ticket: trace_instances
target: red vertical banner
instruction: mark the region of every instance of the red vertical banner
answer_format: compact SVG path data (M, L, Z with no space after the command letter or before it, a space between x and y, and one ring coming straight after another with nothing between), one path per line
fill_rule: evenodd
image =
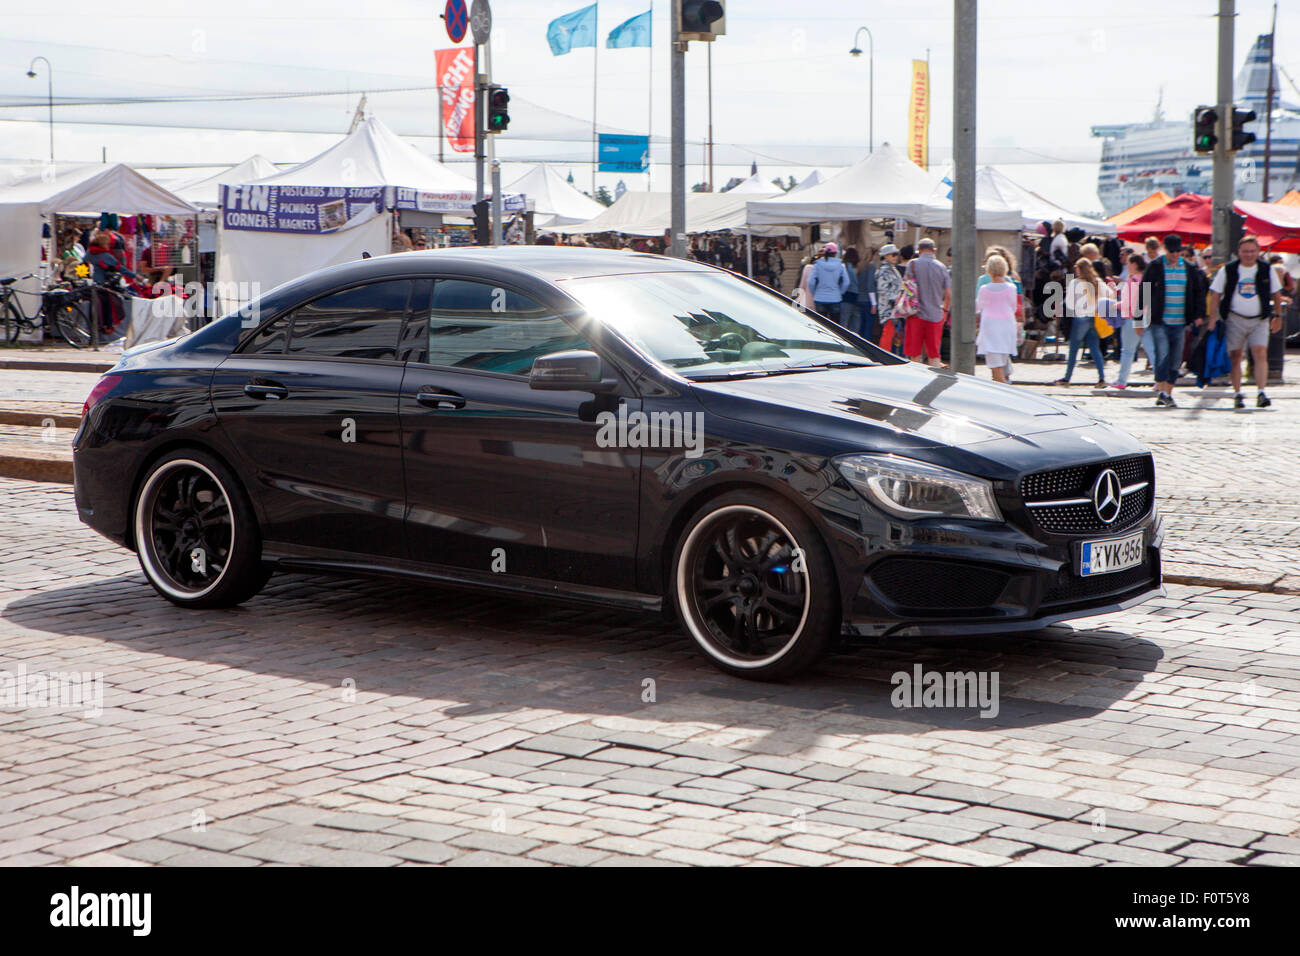
M436 70L441 99L441 118L445 137L453 150L459 152L474 152L475 120L474 53L472 47L458 47L436 50Z

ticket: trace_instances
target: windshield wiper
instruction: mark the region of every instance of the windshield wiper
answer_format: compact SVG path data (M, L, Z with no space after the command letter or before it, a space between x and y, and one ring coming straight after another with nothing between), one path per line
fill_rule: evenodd
M859 360L841 359L834 360L810 361L791 364L784 367L790 369L811 369L834 368L869 367L878 364L866 359Z
M684 376L693 381L720 381L753 377L762 377L780 373L783 369L748 369L746 370L736 370L728 372L710 373Z

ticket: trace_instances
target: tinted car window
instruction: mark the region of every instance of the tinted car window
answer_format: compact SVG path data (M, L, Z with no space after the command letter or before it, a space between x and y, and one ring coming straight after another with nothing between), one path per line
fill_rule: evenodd
M290 334L286 351L290 354L309 354L331 357L394 360L412 284L410 280L393 280L359 286L326 295L294 310Z
M283 316L253 334L242 350L242 354L282 354L287 341L290 316Z
M589 348L587 341L566 324L554 311L506 288L486 283L456 279L435 280L428 324L428 350L426 360L428 364L522 375L528 374L536 357L557 351Z

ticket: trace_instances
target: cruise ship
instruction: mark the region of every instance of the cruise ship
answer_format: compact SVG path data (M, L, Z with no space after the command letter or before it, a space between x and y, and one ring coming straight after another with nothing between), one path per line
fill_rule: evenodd
M1153 119L1146 123L1092 127L1092 136L1104 138L1097 190L1106 216L1113 215L1161 189L1172 196L1183 192L1212 193L1213 155L1193 152L1192 116L1180 121L1166 120L1159 104ZM1259 200L1263 198L1270 35L1259 36L1235 82L1237 107L1254 110L1259 118L1246 126L1258 139L1234 156L1237 173L1236 199ZM1300 182L1300 106L1284 100L1275 65L1273 72L1274 103L1268 199L1275 201Z

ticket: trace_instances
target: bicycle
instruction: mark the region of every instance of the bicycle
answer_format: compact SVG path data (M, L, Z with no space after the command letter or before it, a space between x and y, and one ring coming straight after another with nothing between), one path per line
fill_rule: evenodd
M74 348L84 348L92 344L92 309L89 299L95 287L90 284L74 285L69 282L40 293L41 303L31 316L27 315L21 301L18 297L20 290L13 288L14 282L35 277L34 273L0 279L0 320L3 324L3 343L12 347L22 332L35 332L47 328ZM27 295L37 294L22 292Z

